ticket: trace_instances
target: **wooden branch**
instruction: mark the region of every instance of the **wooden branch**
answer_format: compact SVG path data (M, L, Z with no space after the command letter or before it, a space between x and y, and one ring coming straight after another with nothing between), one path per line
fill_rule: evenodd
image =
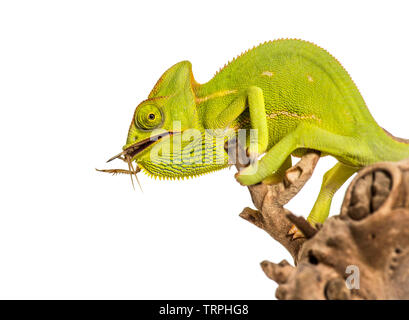
M298 253L306 238L299 238L294 240L287 234L293 224L297 225L310 236L312 236L312 230L300 224L300 219L295 219L289 220L287 216L293 216L291 212L284 207L301 189L310 178L319 159L319 152L312 151L302 157L300 161L286 172L283 181L277 184L269 185L262 183L248 187L254 204L257 210L245 207L239 216L267 232L268 234L283 245L289 252L292 256L295 262L298 260ZM239 170L243 167L246 162L243 158L244 152L235 144L230 144L229 154L235 154L233 159L237 159L236 166Z
M409 159L398 163L379 163L365 168L359 172L347 190L340 215L328 219L312 238L303 242L298 254L298 265L294 267L284 260L278 264L266 261L261 262L262 268L268 277L279 284L276 294L277 299L409 299ZM354 277L348 288L346 280L351 281L352 272ZM264 225L269 225L264 221Z

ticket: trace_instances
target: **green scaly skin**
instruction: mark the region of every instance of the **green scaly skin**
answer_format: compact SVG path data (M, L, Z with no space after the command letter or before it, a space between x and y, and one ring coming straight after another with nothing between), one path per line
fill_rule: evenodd
M241 171L236 177L242 185L250 185L265 181L277 181L291 164L291 155L301 156L309 149L321 151L321 156L330 155L337 159L338 163L324 175L321 190L308 219L312 223L322 223L327 218L334 193L351 175L364 166L381 161L396 161L409 157L409 145L390 137L375 121L369 112L361 95L350 77L337 60L324 50L311 43L299 40L278 40L260 45L239 56L222 69L206 84L198 84L193 78L190 61L183 61L168 69L159 80L147 99L137 106L129 131L127 142L122 150L141 168L150 175L169 178L190 177L221 169L229 165L226 152L220 153L224 143L239 129L258 129L258 141L248 143L248 152L254 160L258 155L266 153L256 164ZM205 138L205 129L232 129L233 134L213 145L204 143L203 151L192 154L196 144L189 141L176 142L176 138L189 129L198 129ZM153 134L161 134L165 136L142 151L130 152L133 147ZM219 163L208 163L196 164L196 160L217 155ZM168 150L182 151L182 161L174 161L176 153ZM152 147L164 150L152 156ZM173 121L180 121L180 128L172 128Z

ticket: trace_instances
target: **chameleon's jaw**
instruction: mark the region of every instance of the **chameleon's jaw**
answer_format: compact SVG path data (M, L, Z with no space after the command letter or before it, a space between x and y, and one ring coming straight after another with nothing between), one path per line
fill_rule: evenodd
M149 147L153 144L157 142L161 139L167 136L171 136L177 133L177 132L168 131L145 139L131 145L127 147L120 153L109 159L107 162L109 162L115 159L119 158L123 160L126 159L132 159L138 154Z

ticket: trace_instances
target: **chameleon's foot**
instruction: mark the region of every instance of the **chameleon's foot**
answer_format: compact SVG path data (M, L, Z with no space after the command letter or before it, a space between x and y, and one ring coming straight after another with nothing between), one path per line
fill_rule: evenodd
M239 176L239 172L236 172L234 175L234 179L235 177L236 181L240 183L240 185L244 185L242 184L241 184L238 178Z
M246 184L241 181L241 179L240 172L236 172L234 176L237 182L240 182L238 183L242 186L247 186Z
M235 179L241 184L239 185L246 186L255 185L261 182L256 175L255 175L257 171L257 167L256 165L254 166L250 165L241 170L235 174Z
M254 158L250 158L250 164L245 167L240 168L239 170L235 175L235 179L243 186L247 186L256 184L260 182L257 178L254 178L255 173L256 175L258 163L257 157Z
M303 233L294 225L292 225L292 226L288 232L287 235L291 236L291 240L295 240L299 238L303 238L305 237Z

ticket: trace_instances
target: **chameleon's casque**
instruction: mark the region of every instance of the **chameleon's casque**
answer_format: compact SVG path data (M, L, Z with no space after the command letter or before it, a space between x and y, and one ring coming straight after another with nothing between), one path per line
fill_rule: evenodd
M194 176L226 167L229 159L222 146L240 129L257 129L258 140L247 139L247 150L253 160L260 154L265 154L256 164L241 171L237 176L238 181L244 185L276 181L291 165L291 155L300 156L309 149L320 151L322 156L331 155L339 162L325 174L320 193L308 219L312 223L324 221L328 215L333 194L349 177L363 166L380 161L396 161L409 157L409 145L401 140L394 138L376 124L356 86L348 74L336 59L323 49L311 43L299 40L278 40L262 44L244 53L225 66L208 83L200 84L194 80L191 65L188 61L181 62L168 69L157 82L147 99L138 105L132 119L124 151L118 156L134 162L152 176L173 178ZM181 139L182 135L192 129L196 129L192 139ZM213 139L221 132L225 135L228 128L228 133L223 138ZM213 162L199 161L210 157L218 160ZM210 139L216 143L208 143Z

